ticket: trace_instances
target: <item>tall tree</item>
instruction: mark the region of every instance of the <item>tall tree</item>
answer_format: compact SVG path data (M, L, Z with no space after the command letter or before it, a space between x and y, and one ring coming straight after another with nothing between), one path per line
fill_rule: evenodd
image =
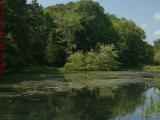
M98 43L105 43L103 44L110 43L116 43L116 39L114 37L115 32L112 26L112 24L108 17L104 12L104 9L96 2L91 1L93 0L83 0L74 3L72 2L65 5L62 4L46 8L46 11L51 15L56 18L57 24L58 24L58 28L63 34L63 40L66 44L70 51L76 51L81 50L85 52L90 50L91 49L96 47Z
M153 56L153 48L145 41L144 41L146 37L145 34L144 30L135 24L133 21L127 20L123 18L120 19L113 15L110 15L110 20L111 18L114 27L118 34L119 39L116 45L117 49L119 50L119 54L120 58L119 59L122 64L123 67L134 67L141 66L145 64L146 59L150 60L150 63ZM152 56L147 56L147 54L149 54ZM146 47L147 46L149 47Z
M7 45L6 55L7 59L7 68L14 69L14 71L21 67L25 64L26 59L25 55L30 52L24 47L27 45L28 45L28 39L27 32L28 34L28 29L25 24L26 22L25 17L26 19L26 0L13 0L15 1L10 0L6 0L5 8L5 22L6 26L5 28L6 36L5 40Z

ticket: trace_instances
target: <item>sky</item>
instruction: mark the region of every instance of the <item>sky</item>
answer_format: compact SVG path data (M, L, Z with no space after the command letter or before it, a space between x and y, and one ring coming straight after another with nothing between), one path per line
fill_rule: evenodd
M143 28L146 33L147 38L146 39L149 43L153 44L153 41L159 38L160 38L160 0L93 0L100 3L100 5L104 7L106 13L108 12L117 15L118 17L122 17L133 20L134 22ZM61 3L67 3L71 1L74 2L79 0L38 0L39 3L44 7L45 7L58 4ZM26 0L29 2L32 0Z

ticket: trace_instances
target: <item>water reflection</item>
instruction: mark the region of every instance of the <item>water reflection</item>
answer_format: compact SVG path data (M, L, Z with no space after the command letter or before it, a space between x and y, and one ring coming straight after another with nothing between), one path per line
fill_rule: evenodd
M151 99L149 95L159 94L159 91L155 90L154 91L152 87L146 91L146 87L145 84L130 84L128 85L124 85L113 91L110 88L112 94L108 95L104 94L105 88L99 88L91 89L87 88L87 87L79 90L73 89L69 91L63 92L56 92L52 94L44 95L30 96L26 96L6 98L0 98L0 118L4 120L11 120L15 119L26 120L105 120L116 119L114 120L120 119L124 120L126 118L135 118L135 116L139 115L137 111L139 110L142 105L148 104L147 101Z
M159 83L160 77L156 76L153 81L153 77L152 73L138 72L92 72L88 73L69 74L59 77L55 77L48 80L38 81L23 81L18 84L4 85L0 84L0 120L159 120L160 116L160 87ZM60 90L56 91L54 88L58 86Z

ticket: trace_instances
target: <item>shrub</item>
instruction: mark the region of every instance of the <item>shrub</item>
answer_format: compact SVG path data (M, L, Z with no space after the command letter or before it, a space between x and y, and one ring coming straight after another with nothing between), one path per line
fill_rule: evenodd
M85 55L81 52L77 52L72 55L69 57L67 62L65 66L64 67L65 69L72 70L114 70L118 68L118 64L117 60L116 60L118 56L116 51L114 50L114 46L110 45L100 45L98 51L94 52L92 49L91 51L86 53Z
M100 45L99 48L97 63L98 67L98 70L116 70L118 67L118 61L116 60L118 57L117 51L113 50L115 49L113 45Z
M73 54L68 58L68 60L66 64L65 64L64 68L70 70L85 70L85 55L81 52L77 52Z
M91 51L87 53L85 59L86 69L89 70L97 70L98 69L97 62L98 56L97 58L98 54L92 51Z

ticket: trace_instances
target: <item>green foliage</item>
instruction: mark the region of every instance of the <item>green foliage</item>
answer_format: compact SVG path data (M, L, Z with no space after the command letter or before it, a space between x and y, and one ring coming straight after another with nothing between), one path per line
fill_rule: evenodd
M86 66L85 68L86 64L85 66L85 55L81 52L77 52L73 54L68 58L68 62L65 64L64 68L65 66L65 69L72 70L85 70Z
M155 41L154 42L154 53L155 51L154 58L154 62L159 65L160 65L160 39L159 39Z
M51 16L56 18L56 22L58 26L58 30L62 32L63 36L62 42L63 41L70 49L68 50L72 50L76 51L80 50L85 52L95 48L97 45L97 43L110 43L115 42L113 39L114 30L112 27L111 21L109 19L107 15L105 15L104 10L97 2L93 2L92 0L81 0L81 1L73 3L69 3L65 5L61 4L54 6L49 7L44 10L51 15ZM74 44L75 46L72 45Z
M143 58L144 56L143 61L143 62L145 65L149 65L150 63L150 65L154 64L154 47L146 42L145 41L144 48L145 51L144 54Z
M119 52L119 60L122 64L122 67L133 67L142 66L146 64L152 63L153 61L153 47L150 45L145 41L144 42L145 37L145 33L143 29L136 25L133 21L127 20L123 18L120 19L113 15L110 15L110 20L111 18L114 27L118 34L119 38L118 43L117 41L116 46Z
M49 37L47 41L46 54L46 60L48 63L52 63L54 60L54 48L55 48L54 44L52 40L52 32L51 34L50 32ZM56 51L55 50L55 52L56 52Z
M104 45L100 45L99 49L97 63L99 71L100 70L114 70L118 68L118 64L119 64L117 60L118 56L117 51L113 50L115 49L114 46L110 45L112 46L107 45L109 46Z
M154 61L158 64L160 64L160 49L155 52Z
M26 0L13 0L15 1L6 0L5 3L6 8L5 11L5 31L6 35L5 40L7 48L6 51L6 57L7 67L7 71L16 71L24 66L25 66L28 57L26 56L29 56L30 48L29 50L28 30L26 26L26 21L23 19L26 18ZM28 47L28 49L25 48Z
M77 2L71 2L67 4L60 4L46 8L45 9L34 0L29 4L26 3L26 0L15 0L14 2L11 0L6 0L6 17L5 15L6 27L5 29L6 33L6 40L7 48L6 52L7 62L7 67L8 71L16 71L21 68L32 65L37 65L44 66L42 65L56 66L60 67L65 65L65 67L77 70L114 70L118 67L120 62L123 67L133 67L142 66L153 62L154 51L152 46L145 41L145 32L138 26L132 21L123 18L119 18L113 15L107 14L104 13L104 8L97 2L90 0L81 0ZM158 61L158 51L155 56L156 61ZM160 48L157 41L156 44L156 49ZM100 45L97 50L97 45L101 44ZM113 46L108 46L112 44ZM68 57L68 62L66 62Z
M52 31L54 29L54 25L49 18L44 12L43 8L34 0L33 2L32 0L32 4L28 4L27 9L27 14L29 19L30 19L28 23L29 35L28 35L30 42L30 56L29 60L30 60L32 64L44 65L45 61L44 57L45 57L46 40L51 30Z
M98 54L96 53L92 50L91 51L86 53L85 59L86 69L89 70L97 70L98 69L97 62L98 58Z
M48 37L46 45L45 58L45 62L46 60L47 65L55 66L59 66L63 65L65 61L65 57L66 55L64 47L59 44L58 43L58 38L55 37L58 37L54 35L56 35L52 30Z
M118 63L116 59L118 56L116 51L115 51L113 46L105 45L100 45L98 50L97 52L93 52L91 49L91 51L86 53L85 55L81 52L77 52L70 56L67 63L66 62L65 69L74 70L114 70L118 68Z
M155 50L159 50L160 48L160 39L154 41L154 46Z
M45 58L46 55L46 49L51 48L52 45L47 45L47 39L50 33L52 32L54 39L60 39L60 38L56 36L59 36L59 34L55 32L56 25L53 22L50 16L49 15L44 13L44 9L38 4L36 0L35 0L30 4L26 4L26 0L20 0L22 1L17 0L13 2L14 1L7 0L6 3L6 21L6 36L5 40L7 45L6 55L7 59L7 67L8 71L16 71L19 69L29 65L44 65L48 62ZM52 50L48 50L47 52L50 51Z
M9 72L13 70L16 71L20 69L22 64L22 60L23 59L19 58L20 54L20 51L16 43L13 39L13 35L10 33L9 32L5 38L6 44L7 44L6 55L6 59L7 57L6 61L7 65L6 64L7 68L7 72Z
M145 66L144 65L143 70L150 71L160 71L160 66L154 66L148 65L150 66Z

